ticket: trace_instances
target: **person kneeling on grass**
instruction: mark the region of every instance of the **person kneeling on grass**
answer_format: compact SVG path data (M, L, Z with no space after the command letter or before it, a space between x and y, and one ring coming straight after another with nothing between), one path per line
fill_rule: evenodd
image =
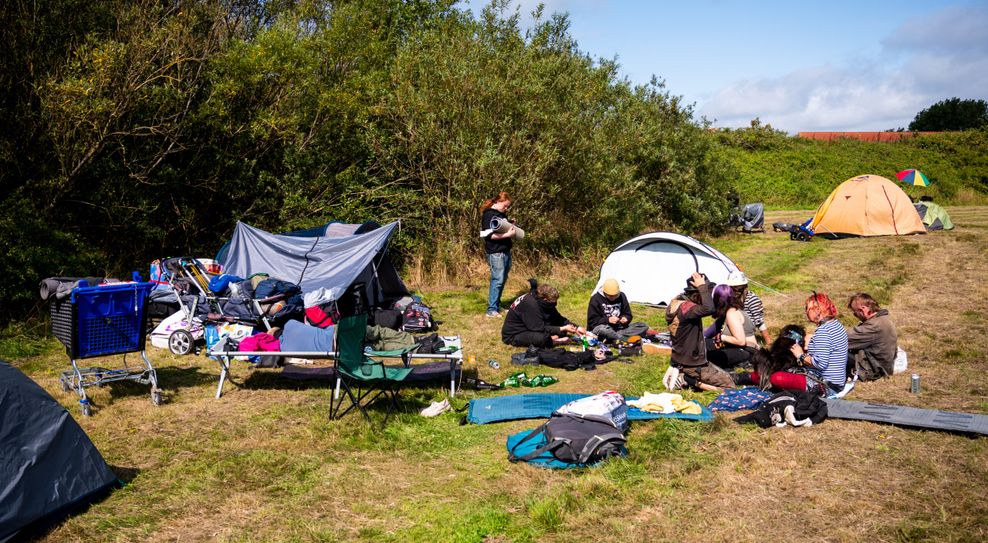
M609 278L604 281L601 291L593 294L588 305L587 318L587 329L602 340L617 342L636 335L640 336L645 334L648 330L648 324L641 322L631 323L632 313L626 294L621 292L617 280Z
M519 347L534 347L549 348L571 342L568 334L584 335L586 330L563 317L556 308L559 294L555 288L546 284L539 284L530 292L519 297L510 307L502 327L502 341L506 344Z
M711 291L714 285L699 273L693 273L687 281L686 289L669 303L666 312L666 319L672 339L672 350L670 366L663 379L663 383L669 391L680 387L680 377L687 385L701 390L718 391L724 388L734 388L735 384L730 375L724 370L710 363L707 359L705 340L703 336L702 318L714 314L714 304L711 297Z

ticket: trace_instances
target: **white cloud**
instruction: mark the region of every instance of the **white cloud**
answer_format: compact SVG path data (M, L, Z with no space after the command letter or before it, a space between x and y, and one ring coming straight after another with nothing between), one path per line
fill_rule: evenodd
M925 17L909 21L883 42L885 50L881 58L848 60L841 66L829 65L793 72L781 77L740 81L718 91L698 109L701 114L714 121L716 126L744 127L757 116L762 122L792 133L800 131L861 131L893 129L907 126L919 111L945 98L988 99L988 31L988 8L949 8Z

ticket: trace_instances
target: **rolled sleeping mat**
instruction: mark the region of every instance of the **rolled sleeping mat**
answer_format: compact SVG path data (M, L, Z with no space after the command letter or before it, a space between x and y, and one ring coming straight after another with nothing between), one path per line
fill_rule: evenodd
M511 226L515 226L515 232L514 239L521 240L525 238L525 232L518 225L513 225L509 221L498 218L494 218L491 222L492 229L498 233L506 232Z

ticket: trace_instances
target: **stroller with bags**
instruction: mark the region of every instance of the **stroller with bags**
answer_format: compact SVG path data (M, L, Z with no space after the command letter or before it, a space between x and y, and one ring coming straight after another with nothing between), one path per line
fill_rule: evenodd
M242 335L249 335L254 328L269 330L282 318L281 313L292 293L289 289L260 298L255 298L255 290L251 282L226 274L211 275L199 260L191 257L166 258L160 262L161 280L177 294L179 311L161 321L151 335L152 345L166 347L174 354L183 356L199 349L198 344L205 339L207 326L218 326L228 329L238 329Z

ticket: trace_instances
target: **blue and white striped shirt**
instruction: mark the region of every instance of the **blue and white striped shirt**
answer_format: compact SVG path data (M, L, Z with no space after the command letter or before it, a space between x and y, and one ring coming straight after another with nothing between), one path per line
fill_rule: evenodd
M846 373L848 358L848 336L842 324L836 319L831 319L818 327L812 336L808 346L808 351L812 358L812 365L819 370L825 380L838 386L843 386L846 381Z

